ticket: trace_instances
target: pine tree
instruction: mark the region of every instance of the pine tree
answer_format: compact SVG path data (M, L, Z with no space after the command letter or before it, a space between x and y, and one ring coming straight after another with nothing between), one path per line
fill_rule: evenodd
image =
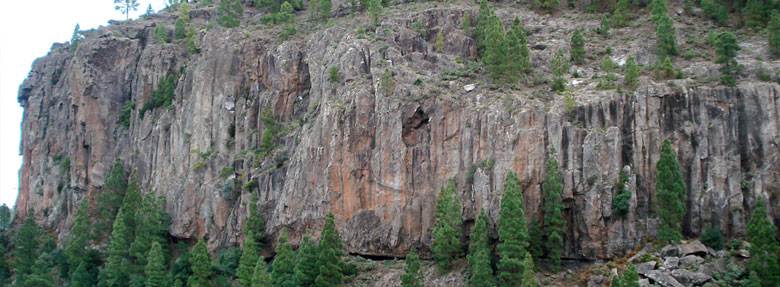
M559 0L535 0L534 2L535 6L540 7L538 8L546 9L549 11L553 11L559 4Z
M64 251L68 259L69 269L69 273L72 275L76 270L86 259L86 250L85 250L88 241L90 224L87 214L89 210L89 200L85 198L82 201L79 206L74 217L74 224L71 230L71 235Z
M658 214L660 221L658 226L657 237L661 242L665 242L669 241L674 242L682 239L681 228L681 223L686 210L685 201L686 186L679 168L675 154L668 139L665 139L660 150L660 157L656 165L657 172L656 177L656 203L658 207Z
M514 282L520 282L523 273L522 266L522 262L527 251L529 237L525 220L523 193L520 188L520 182L516 175L512 170L508 170L504 186L504 192L500 204L500 208L498 222L498 228L499 242L497 246L499 261L497 266L498 274L499 286L513 286Z
M570 61L577 65L581 65L585 57L584 40L580 29L575 29L575 30L571 38L570 45Z
M547 238L545 242L548 257L551 262L550 269L557 270L560 265L560 259L563 240L563 236L565 221L562 215L563 205L561 195L563 185L561 173L558 162L555 158L555 149L551 147L545 170L545 179L542 185L544 193L544 203L543 208L544 218L543 231Z
M654 0L650 3L649 7L652 15L651 20L653 23L657 23L660 19L661 18L666 15L668 10L666 5L666 1L664 0Z
M163 255L162 246L157 242L153 242L150 249L148 258L148 262L144 270L146 278L146 287L159 287L164 286L165 272L165 260Z
M565 81L562 76L567 72L569 68L568 61L564 57L563 51L559 48L554 55L550 62L550 68L554 77L551 87L554 91L558 92L562 92L565 88Z
M317 250L318 252L317 263L319 266L319 273L315 280L316 287L326 287L339 286L343 275L341 266L343 265L341 260L342 252L342 245L339 233L336 229L335 224L334 216L332 212L328 212L324 224L320 237Z
M187 28L187 26L184 20L180 17L175 21L174 32L174 39L180 40L186 38Z
M437 33L436 40L436 48L439 53L443 52L444 42L442 30L441 28Z
M471 279L470 277L471 286L476 287L491 287L495 286L495 282L492 268L490 264L490 250L488 244L488 232L487 221L489 220L482 209L473 227L471 234L472 243L469 247L469 253L468 257L469 267L471 270Z
M277 246L275 251L276 255L273 260L271 277L273 287L292 287L297 286L295 279L295 256L287 240L286 230L282 229L281 233L278 239Z
M145 194L140 207L136 212L135 217L137 224L135 234L135 238L129 248L130 261L134 263L136 271L140 272L147 263L147 254L153 242L158 242L165 249L166 244L165 237L168 232L168 216L165 210L162 197L157 200L152 192Z
M0 231L4 231L7 230L10 224L11 214L10 208L4 203L0 207Z
M504 28L497 16L494 15L489 18L489 23L486 29L485 50L485 54L483 58L483 62L486 68L489 77L493 80L498 80L504 72L503 69L503 63L506 57L506 46L504 36Z
M115 10L120 11L121 13L126 15L126 20L129 20L129 13L132 11L137 11L139 4L137 0L114 0L114 4L118 4L115 6Z
M641 285L637 282L639 281L639 276L635 269L635 267L633 264L629 263L623 271L621 272L619 277L613 277L612 282L612 287L638 287Z
M179 6L177 13L179 19L183 19L185 22L189 22L190 18L190 10L188 6L188 1L184 1L183 0Z
M149 4L144 15L142 16L149 16L155 13L154 12L154 11L151 4Z
M626 183L628 183L628 176L622 169L619 174L619 177L614 186L615 192L613 195L612 204L612 213L619 217L624 219L627 215L629 210L630 205L631 193L626 187Z
M526 253L523 262L523 266L522 287L538 287L539 285L537 281L536 277L534 273L534 263L531 254Z
M543 244L542 231L538 221L537 221L536 217L532 217L531 222L528 229L529 235L529 241L528 250L531 254L533 258L537 259L543 257Z
M316 247L307 232L303 237L300 245L298 249L298 259L295 268L295 280L298 286L314 286L315 280L318 274L317 251Z
M471 19L469 13L470 12L464 11L462 15L461 23L461 27L463 31L467 33L470 32L471 28Z
M461 220L461 210L460 201L456 194L454 183L451 179L447 183L441 190L437 199L434 217L433 240L430 247L434 261L438 264L438 272L443 273L450 270L454 259L460 256L460 252L461 244L459 239Z
M187 287L203 287L210 286L208 279L211 274L211 259L209 255L203 238L200 238L193 248L191 254L189 261L192 269L192 273L187 281Z
M113 225L113 221L122 203L122 198L127 188L127 180L124 174L124 168L117 158L109 171L109 174L101 188L101 193L96 195L95 221L93 232L96 241L101 241L111 233L111 229Z
M656 22L655 25L657 40L657 50L659 55L677 55L678 51L676 43L675 32L673 25L672 19L666 14L662 14Z
M415 248L412 247L406 257L405 262L404 274L401 275L401 287L423 287L423 274L421 268L420 260Z
M70 53L74 53L76 50L80 42L84 37L81 33L79 24L77 23L75 27L70 41L70 45L69 49Z
M317 5L318 3L317 9L319 18L323 21L327 21L331 16L331 9L332 5L331 0L318 0Z
M81 262L72 274L70 278L70 287L90 287L94 284L92 276L89 273L87 269L87 262Z
M489 3L485 0L480 0L480 8L478 12L477 19L477 23L476 27L474 31L474 37L477 43L478 52L481 57L485 57L485 49L487 44L486 40L487 34L490 24L490 19L495 15Z
M239 26L241 19L243 15L243 8L239 0L219 0L216 13L217 17L217 23L222 26L228 28L233 28Z
M616 4L615 9L612 16L612 22L614 27L618 28L627 27L629 20L629 0L618 0Z
M597 33L601 35L605 38L609 38L609 31L611 27L609 20L606 16L607 15L602 15L602 16L599 29L598 27L597 29Z
M272 286L272 282L271 277L267 272L267 267L264 257L260 256L257 261L255 267L252 279L251 287L268 287Z
M39 248L39 237L41 232L37 224L34 219L34 213L32 208L30 208L27 213L27 217L17 231L14 241L14 248L12 252L14 272L17 280L24 280L24 276L30 274L35 263L39 255L38 246Z
M722 84L732 87L736 85L736 74L739 68L736 59L736 52L742 49L737 44L737 38L730 32L726 31L718 34L716 48L716 63L721 64L720 69L721 74L720 78Z
M749 27L762 27L766 23L768 12L773 10L769 7L772 4L765 4L765 1L761 0L746 0L745 6L742 10L743 17L745 22L745 25Z
M775 237L777 233L777 229L768 217L763 200L759 197L756 201L754 210L746 228L747 234L746 240L751 244L749 249L751 257L747 267L749 272L755 272L760 279L762 286L771 287L778 282L780 282L780 266L778 262L778 257L780 257L780 244Z
M370 14L371 18L371 25L374 26L378 26L380 23L380 19L382 15L383 6L382 5L381 0L368 0L368 7L367 9Z
M523 57L523 52L518 38L514 29L510 29L507 33L506 38L506 45L507 57L502 64L506 67L502 70L504 70L510 82L516 82L524 69L525 61Z
M246 224L243 230L251 231L254 244L256 248L262 248L262 243L264 231L264 222L262 216L257 207L258 197L256 190L253 189L251 199L249 205L249 212L246 219ZM271 128L266 128L267 131Z
M199 50L195 43L195 36L196 34L193 26L189 25L186 36L185 43L187 46L189 52L194 54L199 52Z
M768 35L768 42L769 50L771 54L774 58L780 58L780 18L777 14L772 14L771 19L769 23L767 31Z
M127 228L130 232L130 236L127 238L129 243L133 242L134 238L134 234L137 228L136 215L137 211L141 208L142 202L142 198L138 184L138 180L135 174L135 170L129 175L127 186L121 208L124 210L123 219Z
M638 82L638 68L634 60L633 56L629 55L626 61L624 75L624 84L629 90L633 90L637 88Z
M127 268L129 262L128 249L128 243L129 231L124 220L120 219L124 217L124 210L120 208L114 221L112 232L109 239L108 255L105 266L102 270L98 286L103 287L112 287L127 286L126 282L128 282L129 276Z
M47 252L43 252L37 259L34 264L32 268L32 272L30 274L23 277L23 282L18 282L16 286L41 287L53 287L55 282L53 277L50 274L52 258Z
M251 230L247 230L243 244L243 251L240 259L238 268L236 272L240 286L250 287L254 271L258 256L257 255L257 251L255 248L253 232Z

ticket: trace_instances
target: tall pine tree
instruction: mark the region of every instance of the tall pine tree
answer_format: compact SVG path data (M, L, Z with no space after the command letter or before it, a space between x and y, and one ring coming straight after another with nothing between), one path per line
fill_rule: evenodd
M258 197L256 190L253 189L251 199L249 205L249 212L246 219L246 224L244 230L252 231L252 236L256 248L261 248L264 232L264 222L262 216L257 207Z
M28 275L24 276L22 283L17 280L17 286L34 287L51 287L55 286L55 282L53 277L51 276L50 272L52 269L51 263L53 258L47 252L43 252L37 259L34 264L32 268L32 272Z
M485 54L483 57L483 62L486 68L489 77L494 80L499 80L504 73L504 66L503 64L507 57L505 38L503 25L496 15L492 15L488 20L489 23L486 28L485 50Z
M270 274L267 273L267 267L264 257L260 256L257 261L255 267L252 279L251 287L268 287L272 286L272 280Z
M250 230L246 233L243 245L243 251L239 261L239 265L236 273L237 275L240 286L250 287L254 271L258 256L257 255L257 251L255 248L253 232Z
M243 15L243 8L239 0L219 0L216 13L217 17L217 23L222 26L227 28L231 28L239 26L241 19Z
M200 238L193 248L191 254L189 261L191 266L192 273L187 281L187 287L206 287L210 285L208 279L211 274L211 259L207 251L206 245L203 238Z
M577 65L581 65L585 58L584 39L580 30L576 28L571 38L570 45L570 58L571 62Z
M34 219L34 212L32 208L30 208L27 213L27 217L17 231L14 241L14 248L12 252L14 272L17 281L24 282L24 277L32 272L32 269L39 255L39 237L41 233L40 229Z
M162 246L157 242L153 242L150 250L148 256L148 262L144 269L146 280L146 287L160 287L164 286L165 274L165 260L163 254Z
M751 257L748 266L748 272L755 272L760 279L762 287L771 287L778 282L780 282L780 266L777 259L780 255L780 244L775 237L777 233L777 229L773 224L768 217L765 205L760 196L756 201L754 210L747 226L747 241L751 243L749 250Z
M96 204L94 217L96 222L93 226L93 235L95 240L100 242L111 234L111 229L113 225L113 221L122 203L122 199L127 188L127 180L124 174L124 168L119 159L116 159L101 189L101 192L95 196Z
M282 229L280 236L279 236L275 252L276 252L272 265L272 270L271 277L273 287L292 287L297 286L294 275L295 261L295 255L292 250L290 245L287 240L287 236L286 229Z
M520 282L523 272L522 262L527 252L528 242L528 234L524 209L524 201L518 177L512 170L508 170L504 186L504 193L501 199L498 223L498 228L499 242L497 246L499 261L497 266L499 286L514 286L515 282Z
M298 249L298 259L295 268L295 279L299 287L300 286L314 286L315 279L318 274L317 251L316 247L313 242L308 233L305 233L303 237L300 245Z
M551 147L545 170L545 179L542 185L544 193L544 203L543 207L544 217L544 222L543 229L546 236L545 246L548 252L548 257L551 262L550 269L557 270L560 265L560 259L563 242L563 235L565 222L562 215L563 205L561 195L563 185L561 173L558 162L555 158L555 149Z
M674 242L682 239L682 233L681 222L686 211L685 200L686 186L681 173L679 167L675 154L668 139L665 139L660 150L660 157L656 165L657 172L656 177L656 204L658 208L657 212L660 220L657 233L658 240L665 242Z
M421 268L420 260L415 248L412 247L406 257L405 262L404 274L401 275L401 287L423 287L423 274Z
M640 287L639 280L639 276L633 264L629 263L623 271L621 272L619 277L613 277L612 282L613 287Z
M92 276L87 269L87 262L81 262L70 277L70 287L90 287L94 285L94 280Z
M86 259L86 250L87 242L88 244L90 223L87 214L89 210L89 199L83 199L78 208L74 217L74 224L71 230L71 235L64 251L68 259L69 270L69 274L73 274L76 270Z
M780 57L780 18L777 14L772 14L767 30L768 36L768 42L769 50L773 58L777 58Z
M128 248L128 243L129 231L124 220L120 219L124 217L124 210L120 209L114 221L112 232L109 240L108 255L106 263L100 273L98 287L114 287L127 286L129 276L127 267L129 263Z
M539 286L539 285L535 276L534 269L534 264L533 259L530 253L526 253L523 262L523 266L522 287L535 287Z
M460 201L456 194L454 183L451 179L447 183L441 190L437 199L436 208L434 218L433 241L431 244L431 250L433 259L438 265L439 272L443 273L450 270L455 259L460 256L461 244L459 238L461 231L461 210Z
M487 224L488 218L482 209L472 229L471 236L472 243L469 248L468 260L471 271L471 279L470 277L471 286L476 287L491 287L495 286L495 280L493 276L493 271L490 262L491 253L488 244L488 229Z
M326 287L339 286L343 276L341 256L342 256L342 245L339 233L336 229L334 215L332 212L328 212L324 224L320 237L317 250L318 252L317 262L319 266L319 273L315 280L316 287Z
M742 49L738 46L736 36L727 30L717 35L716 52L717 57L715 62L721 64L719 71L721 72L720 80L722 84L732 87L736 85L736 78L739 68L736 59L736 52Z

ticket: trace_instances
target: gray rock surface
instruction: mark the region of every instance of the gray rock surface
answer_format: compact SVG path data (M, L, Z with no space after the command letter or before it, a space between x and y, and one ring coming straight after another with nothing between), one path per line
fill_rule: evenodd
M652 271L656 268L657 262L653 261L649 261L647 262L641 263L636 265L636 270L638 274L642 275L646 275Z
M664 268L669 270L677 268L679 265L680 259L677 257L666 257L662 265Z
M658 284L664 287L686 287L679 282L673 277L667 273L661 271L655 270L647 273L646 276L648 278L653 282Z
M700 272L693 272L683 269L676 269L671 272L672 277L674 277L677 281L686 286L701 285L708 281L712 279L712 277L704 273Z
M689 255L706 256L708 252L708 250L706 246L698 240L695 240L690 242L681 244L679 245L680 255L683 256Z

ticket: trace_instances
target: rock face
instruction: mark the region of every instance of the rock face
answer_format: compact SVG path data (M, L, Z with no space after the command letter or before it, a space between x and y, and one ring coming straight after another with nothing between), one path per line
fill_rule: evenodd
M67 44L56 44L48 55L36 61L17 98L24 108L21 152L24 156L16 209L18 219L24 219L30 207L37 219L66 238L79 201L97 194L115 157L136 172L145 191L164 194L172 218L171 235L178 238L206 237L211 248L239 243L250 196L249 186L258 192L269 238L286 226L294 244L307 228L318 234L325 214L332 210L346 249L351 253L380 256L401 256L413 245L424 251L430 242L436 195L448 179L454 179L463 207L463 221L468 229L483 207L495 228L506 170L515 170L523 183L527 216L541 218L543 167L549 156L557 157L563 170L566 229L563 254L567 258L608 258L618 255L655 232L655 165L662 140L668 137L675 147L688 188L684 232L692 236L715 224L727 235L744 235L748 211L757 195L770 199L767 206L776 223L780 218L780 148L780 86L773 83L744 83L736 87L691 87L675 89L647 84L636 92L600 97L565 113L561 107L535 98L505 95L479 86L467 93L462 87L474 81L440 81L440 71L459 67L454 58L475 56L475 41L459 28L463 9L439 8L387 17L376 30L376 41L356 36L357 25L342 24L301 35L279 44L263 31L230 30L219 27L199 31L196 41L201 53L189 54L183 45L153 43L153 25L173 25L173 17L162 15L92 31L72 55ZM159 77L176 74L175 99L170 107L151 110L142 117L136 112L150 99ZM259 147L263 129L262 110L269 105L282 130L267 158L251 151ZM614 184L623 168L629 171L630 209L625 219L611 214ZM196 25L207 23L208 10L194 9L191 17ZM435 36L440 29L448 38L440 52L435 48ZM123 108L132 107L127 128L119 123ZM417 19L426 26L427 37L410 28ZM339 81L328 80L331 67L338 67ZM533 50L534 62L544 62L545 53ZM412 84L418 77L424 81L422 86ZM387 72L391 82L381 80ZM552 146L559 152L547 154Z

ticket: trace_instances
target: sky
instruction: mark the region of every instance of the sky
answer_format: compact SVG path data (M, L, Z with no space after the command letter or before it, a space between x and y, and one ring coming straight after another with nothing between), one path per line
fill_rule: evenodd
M17 101L18 88L29 72L34 60L47 54L53 43L70 41L76 23L80 25L81 31L107 25L108 20L122 20L126 17L114 8L113 0L79 0L73 1L51 0L1 0L0 5L0 203L14 206L18 188L18 173L23 158L19 155L20 129L23 110ZM164 0L138 0L139 6L137 12L131 13L132 19L145 12L150 3L156 12L165 7Z

